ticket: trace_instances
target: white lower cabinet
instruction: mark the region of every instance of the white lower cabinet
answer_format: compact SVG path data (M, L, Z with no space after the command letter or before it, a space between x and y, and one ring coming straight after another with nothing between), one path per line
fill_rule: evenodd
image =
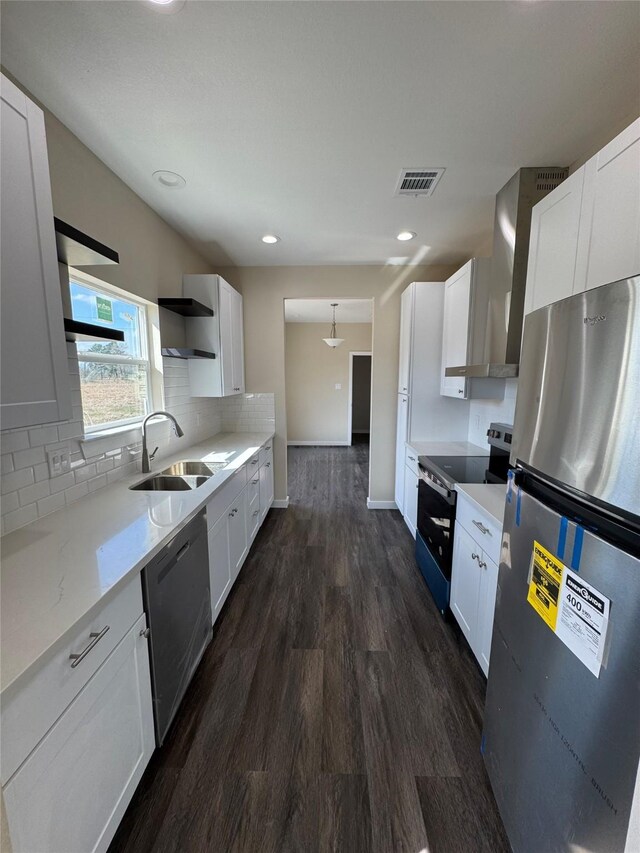
M208 529L208 545L212 617L214 624L220 610L223 605L230 590L232 581L229 547L229 529L228 518L226 514Z
M418 476L409 466L404 465L404 485L403 516L408 528L414 538L416 537L418 502L418 490L419 480Z
M260 470L260 519L262 522L273 502L274 496L274 480L272 459L270 459L263 464Z
M453 552L450 607L485 675L488 675L498 577L498 564L493 558L499 549L501 530L498 522L479 511L459 493ZM460 518L466 519L480 515L482 520L473 522L479 525L473 533L460 523ZM466 508L472 509L465 515Z
M148 650L145 636L146 618L141 616L13 776L3 790L13 853L88 853L92 851L106 851L155 747Z
M248 525L247 512L247 494L245 489L229 508L227 514L228 519L230 564L232 583L236 579L248 551L248 540L247 529Z

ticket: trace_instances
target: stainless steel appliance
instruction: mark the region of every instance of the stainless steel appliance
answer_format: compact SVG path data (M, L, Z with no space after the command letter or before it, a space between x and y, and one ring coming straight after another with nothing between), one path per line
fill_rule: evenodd
M212 622L209 573L206 518L203 510L178 533L144 569L142 574L144 599L150 634L150 653L156 740L161 745L197 666L212 636Z
M516 853L640 850L640 776L640 277L616 282L572 297L530 314L526 319L512 456L515 468L507 498L483 736L485 762L509 838ZM635 824L630 820L635 789Z
M416 546L416 560L438 607L443 614L448 610L457 494L455 488L456 483L506 483L509 466L509 454L512 437L512 426L492 422L488 431L490 454L486 456L419 456L418 508Z

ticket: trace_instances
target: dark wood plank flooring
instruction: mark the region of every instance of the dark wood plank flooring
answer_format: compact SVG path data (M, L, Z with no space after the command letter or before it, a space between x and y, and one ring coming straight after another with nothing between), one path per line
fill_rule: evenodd
M367 511L368 445L360 443L350 448L305 447L289 449L290 509L270 511L214 630L214 637L162 749L156 751L111 846L110 853L214 851L221 853L422 853L499 853L509 848L479 752L485 682L467 646L437 612L413 559L414 543L397 511Z

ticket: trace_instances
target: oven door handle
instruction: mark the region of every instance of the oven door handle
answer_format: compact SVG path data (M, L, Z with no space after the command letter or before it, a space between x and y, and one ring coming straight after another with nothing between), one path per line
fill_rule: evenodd
M424 469L420 469L422 470L421 478L426 485L433 489L437 493L443 497L450 503L452 503L452 494L450 490L443 486L437 483L432 480L424 473Z

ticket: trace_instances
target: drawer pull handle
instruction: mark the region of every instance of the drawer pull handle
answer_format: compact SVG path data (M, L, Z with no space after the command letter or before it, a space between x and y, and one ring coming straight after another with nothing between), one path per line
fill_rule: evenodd
M230 518L235 516L235 515L238 511L237 507L236 509L235 507L229 514L229 516Z
M150 635L150 630L147 626L147 628L141 629L139 633L139 636L144 638L148 638Z
M475 553L472 552L472 559L477 560L479 560L479 555Z
M474 525L480 530L482 534L486 534L490 533L490 529L482 524L482 523L476 520L472 520Z
M69 659L72 661L71 668L76 668L87 655L105 635L110 630L110 626L106 625L100 632L91 632L89 635L91 641L82 652L69 654Z
M259 479L257 478L251 481L252 485L255 485L259 483Z
M271 463L270 462L266 462L265 465L265 467L270 467Z
M413 456L409 456L408 459L414 462L416 461L414 457Z
M253 512L253 517L255 517L259 514L259 510L257 510Z
M254 465L258 464L259 459L252 459L251 462L252 465Z

